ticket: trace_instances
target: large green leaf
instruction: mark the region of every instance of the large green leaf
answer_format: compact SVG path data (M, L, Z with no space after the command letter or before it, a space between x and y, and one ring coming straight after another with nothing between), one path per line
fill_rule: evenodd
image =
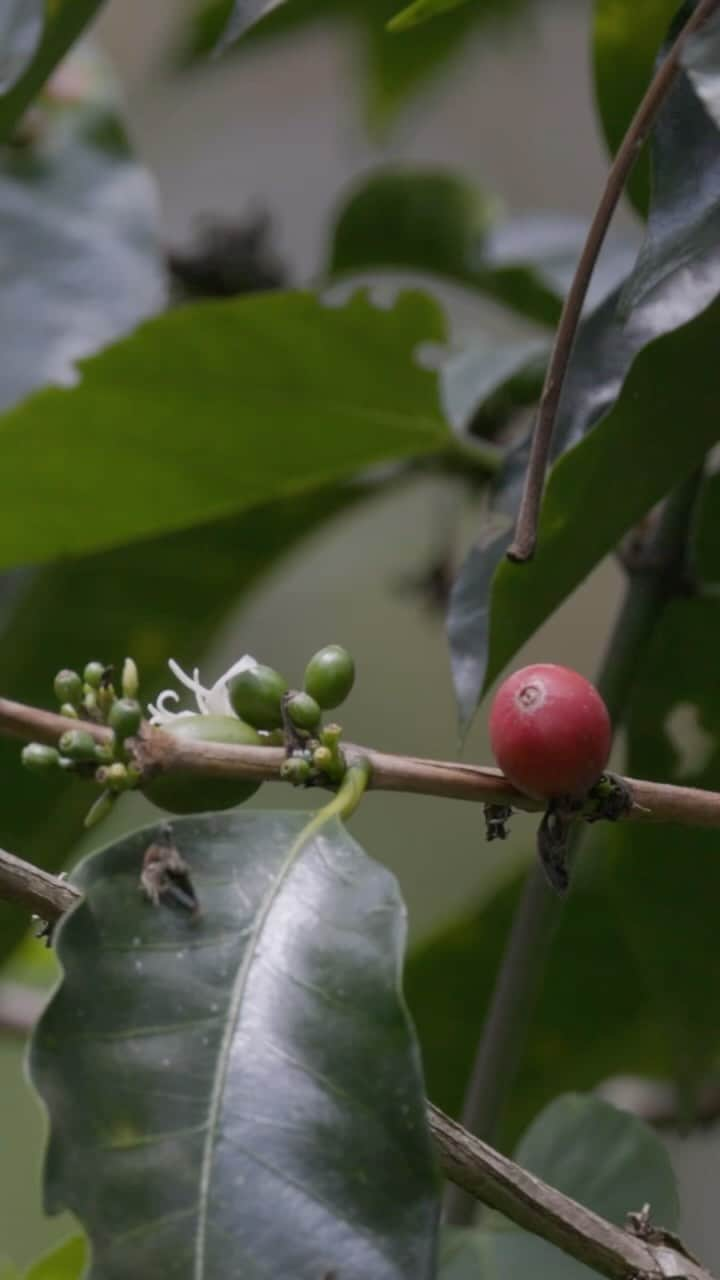
M654 1009L649 1008L641 970L630 944L615 919L604 879L592 871L586 854L574 878L571 909L564 913L550 957L526 1051L509 1102L502 1134L504 1147L512 1144L537 1112L559 1092L571 1089L591 1089L612 1075L629 1072L648 1075L663 1071L663 1036ZM422 1046L429 1097L450 1114L458 1115L524 877L519 874L511 883L416 947L409 957L406 972L406 992ZM607 833L597 835L599 861L606 859Z
M7 142L27 108L33 101L58 65L62 61L101 7L105 0L57 0L52 6L47 6L48 12L41 39L34 49L33 56L19 77L14 79L11 87L4 93L0 94L0 142ZM29 9L28 0L22 0L25 12ZM13 0L19 8L20 0Z
M82 364L82 381L76 388L43 390L0 420L0 462L5 495L0 523L0 566L88 551L196 524L336 481L374 463L442 450L449 438L438 403L436 375L420 367L414 355L420 342L443 339L443 320L435 303L419 294L403 294L390 311L377 311L362 294L341 308L326 306L309 293L259 295L178 309L145 324L140 331ZM119 470L113 484L108 483L109 448Z
M57 950L66 976L35 1033L32 1075L50 1110L52 1133L46 1171L47 1208L71 1207L88 1231L94 1252L91 1276L108 1280L163 1273L170 1256L177 1280L226 1279L229 1260L242 1275L313 1280L335 1271L346 1280L429 1280L434 1273L437 1183L427 1127L419 1056L399 988L406 915L393 876L369 860L336 820L303 839L306 815L254 813L189 818L173 824L173 839L190 866L202 909L196 918L164 906L153 910L137 891L142 855L159 830L148 827L85 862L77 878L87 898L60 926Z
M558 215L535 214L499 221L495 203L472 185L448 171L393 169L377 172L358 186L339 210L332 235L328 270L333 274L392 268L434 273L492 296L499 302L540 323L554 325L585 238L586 226L581 220ZM615 237L602 256L593 283L590 304L599 303L631 269L633 253L631 245Z
M117 102L106 66L96 53L83 49L63 66L62 79L50 86L37 105L25 143L4 150L0 163L0 244L3 256L0 323L4 336L0 361L0 409L8 406L32 390L48 383L70 384L76 379L76 363L124 333L164 305L167 291L156 194L150 178L129 152L117 113Z
M236 47L243 50L247 41L283 34L308 21L323 20L351 22L360 37L367 71L367 101L371 122L378 126L388 121L415 91L421 88L461 53L474 29L494 30L527 11L531 0L477 0L440 16L433 24L417 26L400 34L388 32L387 25L398 10L397 0L288 0L248 0L242 6L253 20L265 16ZM189 29L183 40L181 61L190 62L215 50L235 12L235 0L203 0L191 20ZM238 29L245 29L245 23L240 22Z
M655 61L671 21L679 7L679 0L596 0L593 46L593 57L596 101L604 134L611 154L617 150L652 76ZM628 193L636 207L644 215L647 211L650 199L650 161L647 147L637 161L628 184Z
M45 0L6 0L0 18L0 94L7 92L23 73L36 52L43 32L45 16Z
M551 475L542 515L539 552L535 560L521 567L503 563L520 489L517 476L525 457L521 449L495 481L504 499L505 528L484 534L463 565L453 594L449 622L454 675L462 722L469 722L483 690L539 624L614 545L621 535L694 464L715 437L709 373L718 333L717 307L709 307L720 291L720 136L683 72L658 119L654 145L655 192L646 234L635 268L622 289L610 295L580 328L562 396L553 444L555 457L595 430ZM644 460L641 468L628 466L628 450ZM696 339L705 348L702 356L692 349Z
M262 575L307 534L376 489L372 486L340 487L260 508L234 519L53 566L37 573L5 616L0 631L1 694L35 705L47 705L55 672L62 666L81 667L90 656L121 663L126 654L133 654L140 666L143 696L148 699L167 684L167 659L173 656L188 670L197 665L218 628ZM0 772L4 780L3 839L7 846L52 871L64 866L81 830L83 817L93 799L88 786L61 776L39 779L21 767L18 742L0 737ZM27 912L6 902L0 903L0 961L15 947L27 926Z
M81 1280L88 1260L88 1249L86 1239L81 1236L75 1236L65 1241L57 1248L29 1269L24 1280Z

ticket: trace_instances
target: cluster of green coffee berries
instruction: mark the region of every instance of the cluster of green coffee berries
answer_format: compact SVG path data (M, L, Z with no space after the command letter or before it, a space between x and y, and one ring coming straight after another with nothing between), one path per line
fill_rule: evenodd
M337 709L345 700L354 685L355 671L353 659L347 650L337 645L329 645L318 651L310 660L305 670L302 691L290 690L282 675L268 666L257 665L238 674L230 683L228 691L231 703L238 717L256 729L279 734L289 753L281 771L284 778L297 786L307 786L321 778L337 784L346 769L340 748L341 728L337 724L322 725L322 712Z
M91 780L103 789L84 821L90 827L108 813L121 793L138 788L158 807L177 814L226 809L241 804L257 791L260 782L247 778L209 778L192 771L175 770L144 776L134 760L129 741L139 732L144 717L138 697L139 679L135 662L127 658L121 672L120 693L113 686L113 668L98 662L89 662L82 673L60 670L53 683L61 714L78 722L78 726L63 733L55 747L31 742L21 754L24 765L37 773L59 768ZM352 656L342 646L328 645L315 654L306 667L302 691L290 689L280 673L262 664L252 664L228 678L226 688L229 715L209 711L203 701L200 714L163 715L159 728L173 736L191 740L245 746L285 746L287 755L281 775L295 785L338 784L346 770L340 747L341 729L337 724L322 725L322 712L337 708L351 692L355 674ZM110 730L99 742L89 728L94 723Z
M88 662L82 674L66 668L58 672L54 681L54 691L64 717L78 721L78 726L63 733L54 747L38 743L29 743L22 751L22 762L31 771L42 772L58 768L93 780L103 788L86 817L85 826L92 826L108 813L118 795L139 785L141 776L126 746L126 741L136 735L142 722L142 708L137 698L139 681L137 669L133 659L126 659L121 674L121 694L117 693L113 684L113 668L96 661ZM110 731L106 741L99 742L84 723L107 725Z

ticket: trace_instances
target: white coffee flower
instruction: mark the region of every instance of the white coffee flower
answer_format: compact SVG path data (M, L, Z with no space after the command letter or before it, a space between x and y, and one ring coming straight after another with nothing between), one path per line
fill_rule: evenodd
M168 666L178 682L193 693L197 706L197 711L182 710L174 711L169 708L168 702L179 703L180 695L173 689L164 690L158 696L155 704L148 703L148 712L150 723L159 726L166 724L179 717L185 717L198 714L235 716L229 697L227 686L229 681L240 672L250 669L258 665L252 656L247 654L237 660L209 689L201 684L199 669L195 668L191 676L184 671L174 659L169 659Z

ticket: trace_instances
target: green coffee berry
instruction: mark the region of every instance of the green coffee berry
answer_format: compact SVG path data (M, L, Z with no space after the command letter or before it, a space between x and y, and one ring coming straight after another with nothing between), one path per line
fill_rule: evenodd
M123 698L136 699L139 689L139 675L137 666L133 659L129 657L124 660L121 678L121 684Z
M142 792L159 807L178 814L228 809L241 804L256 792L261 783L249 779L237 778L202 778L195 773L176 770L171 773L161 774L142 783ZM261 739L253 727L234 716L204 715L181 717L162 725L162 731L176 737L197 741L215 742L236 745L261 745Z
M286 708L289 718L296 727L312 732L319 724L321 717L321 710L317 702L309 694L301 692L294 692L286 701Z
M109 710L108 723L113 730L118 741L122 741L137 734L142 721L142 708L136 700L126 697L115 701Z
M91 661L84 667L83 677L85 684L89 686L93 689L99 689L106 669L103 663L96 661Z
M83 691L83 683L79 673L69 669L63 669L57 673L54 682L54 691L59 703L64 704L69 704L74 708L80 704Z
M281 777L296 786L304 785L309 780L312 771L309 763L301 757L293 756L285 760L281 768Z
M339 645L329 645L318 651L310 660L305 670L304 683L305 691L325 710L330 710L340 705L347 698L354 684L355 674L354 662L349 652Z
M313 763L318 770L325 772L332 767L334 756L332 751L324 746L316 748L313 754Z
M259 664L239 673L229 682L228 691L231 704L239 718L257 729L269 730L282 726L282 712L281 707L283 695L287 692L287 684L281 674L267 666Z
M95 761L97 757L97 748L95 740L88 731L81 729L75 729L65 732L61 737L58 744L60 752L65 756L74 761Z
M60 714L67 718L78 719L78 710L71 704L65 703L60 706Z
M21 759L24 766L32 771L40 773L46 772L58 766L59 762L59 753L55 748L39 743L29 743L22 750Z

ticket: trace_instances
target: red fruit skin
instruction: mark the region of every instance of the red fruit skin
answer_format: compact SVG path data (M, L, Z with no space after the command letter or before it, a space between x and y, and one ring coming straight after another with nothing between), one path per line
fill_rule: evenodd
M519 670L506 679L497 691L490 712L489 727L491 746L498 765L509 780L520 790L534 798L548 800L563 797L582 797L598 780L606 767L611 748L612 728L607 708L594 686L576 671L556 664L536 664Z

